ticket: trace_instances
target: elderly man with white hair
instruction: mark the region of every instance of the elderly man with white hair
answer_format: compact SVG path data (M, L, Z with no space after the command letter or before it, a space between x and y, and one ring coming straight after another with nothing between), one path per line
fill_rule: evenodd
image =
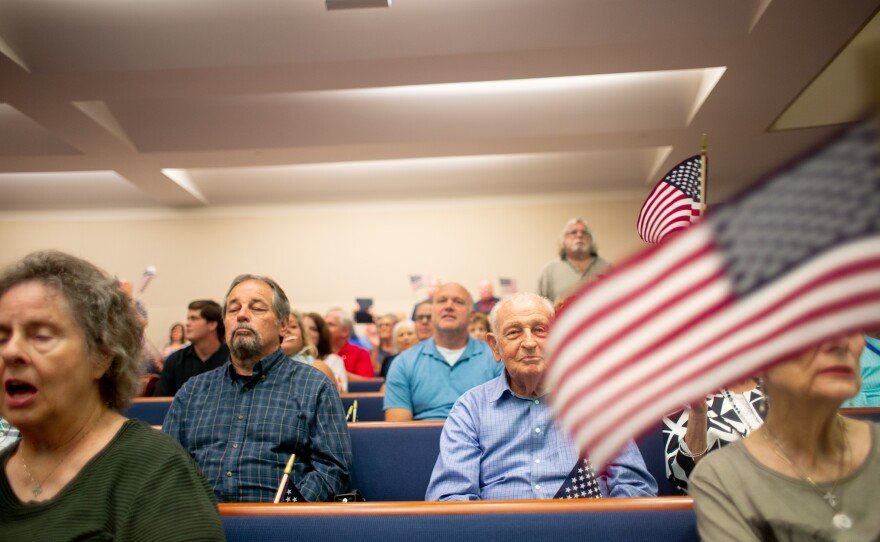
M579 455L575 445L554 420L547 399L544 377L547 368L544 349L554 311L548 299L534 294L521 293L506 297L495 306L490 314L493 332L487 336L496 361L503 363L504 371L500 376L465 393L455 404L443 428L439 454L426 495L428 501L539 499L562 498L656 496L657 486L636 446L631 442L609 465L606 474L599 476Z

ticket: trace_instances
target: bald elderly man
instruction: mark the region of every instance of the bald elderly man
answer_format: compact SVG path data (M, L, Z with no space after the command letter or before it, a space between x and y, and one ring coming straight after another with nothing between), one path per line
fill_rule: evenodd
M488 335L494 358L505 369L502 375L465 393L455 404L443 428L439 454L426 495L427 501L488 500L657 496L657 486L637 448L632 442L611 462L605 475L598 475L580 461L576 446L554 421L544 386L545 364L544 349L554 309L547 299L537 295L523 293L506 297L495 306L490 314L493 332Z

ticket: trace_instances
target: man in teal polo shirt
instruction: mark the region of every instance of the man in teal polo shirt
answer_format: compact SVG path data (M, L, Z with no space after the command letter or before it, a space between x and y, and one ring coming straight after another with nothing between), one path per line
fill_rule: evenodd
M503 367L495 362L492 352L485 342L471 339L467 330L473 308L473 299L464 287L455 283L440 285L434 296L432 310L433 337L424 341L400 354L393 364L386 379L384 405L385 421L401 421L446 419L454 403L464 392L501 374Z

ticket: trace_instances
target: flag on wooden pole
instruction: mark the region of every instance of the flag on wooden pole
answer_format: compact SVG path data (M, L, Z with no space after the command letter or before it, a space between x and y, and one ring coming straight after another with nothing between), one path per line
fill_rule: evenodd
M705 190L705 152L684 160L667 173L657 184L647 198L640 211L637 223L637 230L640 237L648 243L658 243L670 234L687 228L701 216L703 211L702 195Z
M880 153L877 124L873 120L858 124L831 142L715 212L705 220L641 254L577 293L557 317L548 342L548 383L555 412L599 470L627 443L665 414L718 388L756 373L830 337L880 324Z

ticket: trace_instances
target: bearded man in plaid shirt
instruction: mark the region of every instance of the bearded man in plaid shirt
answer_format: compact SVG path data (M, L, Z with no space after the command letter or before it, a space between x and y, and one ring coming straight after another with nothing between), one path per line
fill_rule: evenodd
M241 275L234 280L226 297L224 316L230 360L223 366L188 380L176 395L163 425L163 431L177 439L196 461L220 502L272 502L287 462L293 453L297 459L290 479L307 501L329 501L336 494L348 491L350 486L351 443L344 412L335 384L320 371L286 358L280 347L281 332L286 330L290 308L288 299L278 284L270 278L252 275Z

